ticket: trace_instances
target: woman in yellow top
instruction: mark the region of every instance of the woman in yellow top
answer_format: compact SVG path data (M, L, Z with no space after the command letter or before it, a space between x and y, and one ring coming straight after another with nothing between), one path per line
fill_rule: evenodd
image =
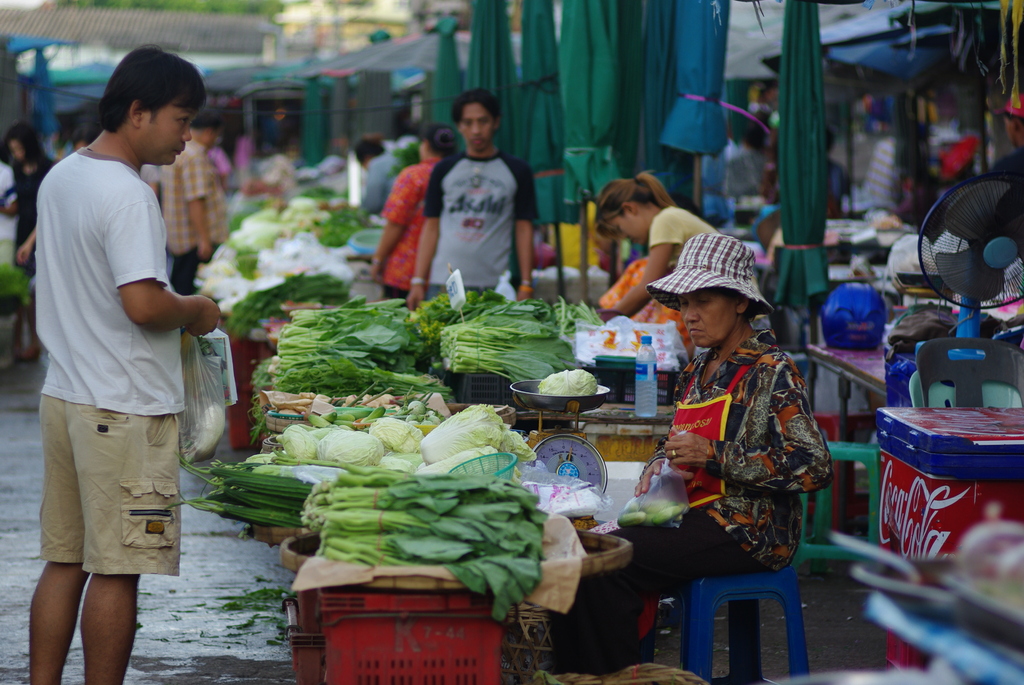
M670 309L653 300L647 290L647 285L671 273L684 244L693 236L704 233L718 233L714 228L692 213L677 206L661 183L650 173L641 173L631 179L617 179L606 184L598 196L596 230L600 236L613 240L629 239L648 248L648 257L633 261L613 287L599 299L601 317L606 321L618 315L625 315L640 323L675 323L690 354L694 352L677 310Z

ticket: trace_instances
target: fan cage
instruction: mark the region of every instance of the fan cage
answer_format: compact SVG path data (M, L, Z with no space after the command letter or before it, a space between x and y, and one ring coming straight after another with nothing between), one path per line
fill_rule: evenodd
M919 231L919 258L923 274L933 290L944 299L957 305L981 309L998 308L1024 299L1024 220L1024 175L1009 173L991 173L976 177L955 186L942 195L929 211ZM990 270L988 277L962 267L959 273L944 273L938 261L966 262L971 250L984 249L979 243L1000 235L1012 237L1018 245L1018 254L1008 266L1000 270L984 267ZM979 287L979 282L998 292L985 298L973 298L960 291ZM988 280L994 271L1001 271L1001 286ZM961 236L951 230L951 224L961 231ZM952 280L955 285L951 286L946 280Z

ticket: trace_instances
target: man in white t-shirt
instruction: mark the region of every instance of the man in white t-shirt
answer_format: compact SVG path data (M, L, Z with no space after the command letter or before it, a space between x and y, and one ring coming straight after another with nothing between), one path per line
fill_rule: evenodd
M202 296L182 297L167 289L166 232L154 192L138 175L142 164L170 165L190 139L189 124L205 101L205 86L193 64L153 46L129 52L112 74L98 107L103 131L95 141L57 164L42 183L38 196L37 291L39 336L51 356L40 407L44 460L44 489L40 514L42 532L41 557L46 563L32 600L30 631L30 682L59 684L83 593L81 627L86 683L122 683L135 634L137 582L140 573L177 575L180 537L178 503L177 418L184 403L179 328L200 336L214 329L220 317L216 303Z

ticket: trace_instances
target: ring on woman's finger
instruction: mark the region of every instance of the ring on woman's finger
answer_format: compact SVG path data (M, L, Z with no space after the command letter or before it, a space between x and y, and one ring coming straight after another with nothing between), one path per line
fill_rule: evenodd
M671 457L675 458L676 456L676 451L677 450L673 449L671 451Z

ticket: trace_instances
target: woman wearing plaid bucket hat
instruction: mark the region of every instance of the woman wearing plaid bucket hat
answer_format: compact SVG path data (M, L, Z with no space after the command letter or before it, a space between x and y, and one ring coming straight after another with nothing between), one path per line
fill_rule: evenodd
M552 614L553 638L560 672L611 673L639 661L639 639L652 626L639 624L646 598L699 577L779 570L791 562L800 537L801 509L799 494L827 487L832 479L832 461L826 442L813 417L804 381L791 358L779 348L771 330L754 331L750 322L756 316L774 310L753 282L753 252L738 239L719 234L700 234L686 242L673 273L648 285L651 295L666 306L678 309L695 344L706 349L681 372L675 395L677 409L669 435L660 441L636 488L636 496L648 491L653 476L671 467L683 471L691 508L678 528L637 526L612 532L633 542L633 562L616 575L581 580L574 608L564 616Z

